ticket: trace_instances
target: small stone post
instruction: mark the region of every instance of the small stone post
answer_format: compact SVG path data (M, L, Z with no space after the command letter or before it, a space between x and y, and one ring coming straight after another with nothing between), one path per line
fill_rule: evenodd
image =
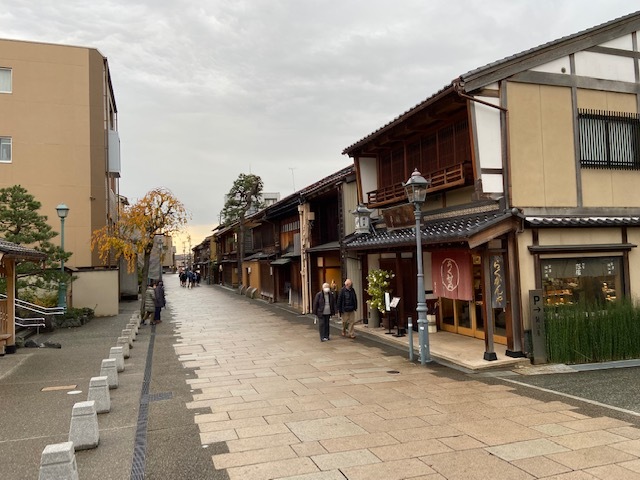
M56 444L50 444L46 446L42 453L41 458L39 474L39 480L79 480L78 473L73 442L70 441Z
M129 338L127 337L122 336L117 338L117 346L122 347L123 353L123 357L126 359L130 358L130 353Z
M69 441L73 443L75 451L89 449L97 447L99 443L99 430L96 410L94 401L76 402L73 407L69 435Z
M123 347L110 347L109 358L112 358L116 360L116 368L118 372L122 372L125 370L124 357Z
M87 401L93 400L95 404L96 413L108 413L110 410L110 398L108 378L107 376L100 376L96 377L92 377L90 380L88 395Z
M100 376L107 376L109 389L114 389L118 388L118 376L115 359L109 358L111 359L103 359L101 365Z
M127 328L122 330L121 336L126 337L129 339L129 344L130 348L133 348L133 343L135 335L131 332L133 331Z

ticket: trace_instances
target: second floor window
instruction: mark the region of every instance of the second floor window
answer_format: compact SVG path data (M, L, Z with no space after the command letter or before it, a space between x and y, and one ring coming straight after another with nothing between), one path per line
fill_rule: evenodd
M636 114L590 110L579 110L578 116L580 140L580 163L583 168L618 169L627 169L640 170L640 116Z
M12 70L9 68L4 68L0 67L0 93L12 93Z
M0 162L12 162L12 139L9 137L0 137Z

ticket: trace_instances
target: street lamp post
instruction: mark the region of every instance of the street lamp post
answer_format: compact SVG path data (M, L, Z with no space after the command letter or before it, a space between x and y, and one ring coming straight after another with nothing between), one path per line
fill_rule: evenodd
M57 214L60 219L61 223L61 235L60 248L64 254L64 222L69 212L69 208L66 204L62 203L56 207ZM59 285L58 300L58 306L66 310L66 284L64 280L64 258L61 258L61 271L62 279Z
M427 323L427 312L424 283L422 248L421 225L421 208L425 201L427 189L430 182L424 178L416 168L407 182L403 184L409 202L413 203L414 207L416 247L417 253L417 310L420 354L420 361L422 365L431 361Z

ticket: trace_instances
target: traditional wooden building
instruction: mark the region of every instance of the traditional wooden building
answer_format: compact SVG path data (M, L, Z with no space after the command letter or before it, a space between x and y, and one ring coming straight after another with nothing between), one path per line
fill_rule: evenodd
M367 269L386 268L396 272L395 292L402 298L404 318L416 310L416 261L423 262L426 289L440 329L485 339L487 360L494 358L494 344L505 344L507 355L520 356L531 351L532 320L529 314L529 292L541 290L546 306L573 302L597 294L604 302L623 295L637 297L640 292L640 256L635 248L640 240L640 147L640 51L638 47L639 12L514 55L460 75L442 89L343 151L355 161L359 201L374 210L374 231L346 239L346 249L366 259ZM423 258L416 259L413 212L402 187L416 167L430 183L422 215Z

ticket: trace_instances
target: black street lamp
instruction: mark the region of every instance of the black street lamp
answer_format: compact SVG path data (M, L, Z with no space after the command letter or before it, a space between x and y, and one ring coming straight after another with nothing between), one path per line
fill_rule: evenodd
M416 168L407 182L403 184L407 197L408 201L414 205L416 247L417 251L417 308L419 341L420 351L420 360L422 365L428 362L431 362L427 324L427 311L424 282L422 246L421 221L421 209L426 199L427 188L430 182L424 178Z
M61 223L61 237L60 246L63 253L64 253L64 222L69 212L69 208L66 204L62 203L56 207L57 214L60 219ZM66 310L66 284L64 280L64 256L61 260L61 268L62 280L59 285L58 300L58 306Z

